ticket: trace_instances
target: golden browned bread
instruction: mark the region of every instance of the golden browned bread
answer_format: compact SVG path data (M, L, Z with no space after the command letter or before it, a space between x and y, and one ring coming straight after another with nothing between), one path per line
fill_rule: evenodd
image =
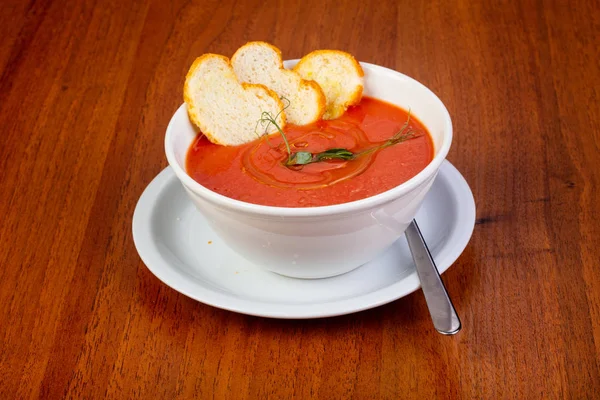
M284 68L280 50L268 43L256 41L250 42L238 49L232 57L231 62L235 73L240 81L256 84L262 84L274 91L281 97L289 100L289 105L285 111L287 122L299 125L304 125L320 120L325 110L325 96L319 85L313 81L303 80L298 73Z
M348 53L335 50L318 50L310 53L303 57L293 69L299 73L301 77L307 80L313 80L317 82L325 94L327 100L326 109L323 119L335 119L342 115L348 107L359 103L361 99L364 85L363 80L364 73L359 63Z
M282 129L286 122L285 114L280 112L284 106L276 93L262 85L242 83L238 81L228 58L220 55L212 54L205 54L195 60L187 74L184 87L184 98L190 119L212 143L224 145L239 145L256 139L258 135L264 133L264 126L257 131L257 123L261 118L264 112L268 112L277 122ZM270 123L267 133L272 133L276 131L276 127Z

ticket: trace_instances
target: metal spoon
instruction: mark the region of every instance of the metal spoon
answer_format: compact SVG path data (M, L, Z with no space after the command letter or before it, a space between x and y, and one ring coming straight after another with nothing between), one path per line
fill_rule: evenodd
M415 263L417 272L430 314L435 328L439 333L446 335L453 335L459 332L461 328L461 322L451 301L439 274L438 270L415 220L413 219L405 232L406 237Z

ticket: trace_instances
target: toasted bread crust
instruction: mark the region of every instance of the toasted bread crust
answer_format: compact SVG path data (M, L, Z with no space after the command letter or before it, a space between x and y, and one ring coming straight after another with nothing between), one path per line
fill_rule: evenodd
M198 110L193 107L192 90L190 83L192 78L197 70L199 69L202 63L214 57L222 59L229 63L229 60L225 57L221 55L211 53L207 53L196 58L189 69L185 80L183 94L185 104L186 102L188 115L192 123L213 143L218 144L222 144L208 129L199 116Z
M342 99L336 96L327 98L326 110L323 116L324 119L334 119L342 115L348 107L359 103L362 97L363 89L362 79L364 76L364 72L361 66L351 54L338 50L315 50L302 58L294 67L294 71L298 72L304 79L313 79L305 70L310 68L310 63L318 63L320 59L343 59L351 69L354 76L360 78L360 83L355 83L353 88L346 93ZM322 88L327 97L328 91L325 82L317 82Z
M310 80L305 80L303 79L302 85L305 86L309 86L320 93L321 94L318 98L318 102L319 116L314 122L322 118L326 110L326 104L327 106L326 97L321 87L317 82Z
M281 50L270 44L259 40L247 43L238 49L232 57L231 62L234 67L234 71L240 80L246 80L256 83L262 83L274 90L281 97L291 96L293 98L304 99L304 104L291 101L290 108L286 110L288 122L303 125L317 121L321 119L326 109L326 97L320 86L315 82L303 79L298 73L292 70L285 69L282 56ZM255 57L265 56L265 48L269 49L273 54L266 52L266 62L261 63L257 69L263 72L248 71L247 58L252 56L253 51ZM310 111L305 110L308 103ZM268 79L264 74L269 74Z
M311 58L319 56L324 56L337 55L348 58L351 60L353 66L357 73L360 77L364 77L364 72L358 61L354 57L352 54L339 50L315 50L305 55L292 69L297 70L301 68L302 64L307 62L311 60Z
M261 84L257 84L242 82L241 84L244 89L248 90L252 90L254 89L258 91L257 95L260 97L262 95L270 97L276 102L278 106L278 110L283 110L284 105L277 93L270 89L266 86ZM285 112L281 112L279 116L281 119L280 123L282 128L286 123L286 117ZM273 119L275 116L273 114ZM259 92L265 92L263 93Z
M184 100L187 106L188 115L192 123L197 126L204 135L213 143L221 145L242 144L240 140L234 141L223 138L224 132L217 132L212 130L206 122L206 108L202 109L199 105L195 104L194 95L198 95L198 91L202 91L203 87L192 87L192 83L194 79L201 79L200 75L200 71L204 63L216 61L222 69L221 74L224 82L238 84L242 90L251 92L256 98L256 104L267 99L275 103L276 107L264 111L269 111L273 114L284 108L278 95L264 85L243 83L242 85L238 82L229 59L225 56L208 53L195 59L186 76L183 93ZM277 121L282 129L285 125L286 119L284 113L281 113ZM260 115L256 115L256 120L260 119ZM219 107L215 103L214 107ZM246 137L251 137L247 133ZM245 104L240 105L242 108Z
M231 58L231 63L233 64L236 57L245 50L250 47L257 46L264 46L268 47L278 54L279 66L282 70L284 68L281 50L275 46L269 43L262 41L250 41L245 44L236 50L235 54Z
M190 120L213 143L223 145L235 145L252 141L257 137L256 125L265 111L277 118L279 127L283 129L287 122L306 124L322 119L334 119L342 115L348 107L359 103L362 97L364 71L352 55L338 50L316 50L304 56L292 70L285 69L280 49L266 42L249 42L237 50L231 60L224 56L210 53L198 57L191 66L186 76L183 94ZM283 96L288 97L291 104L284 112ZM270 125L268 134L276 132L276 126ZM237 65L232 63L240 56Z

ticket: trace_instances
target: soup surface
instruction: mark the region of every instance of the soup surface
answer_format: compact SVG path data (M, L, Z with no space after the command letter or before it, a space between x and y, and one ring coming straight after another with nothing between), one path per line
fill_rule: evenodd
M279 133L264 137L240 146L224 146L212 144L203 135L199 135L189 149L186 162L187 173L195 180L210 190L231 198L255 204L286 207L304 207L333 205L363 199L383 192L401 184L416 175L433 159L434 149L432 139L424 126L415 118L411 116L407 128L414 131L414 136L408 140L385 148L358 156L351 160L327 160L306 165L289 167L284 165L288 155L284 141ZM292 152L310 152L314 154L333 148L344 148L356 153L379 146L384 143L403 127L409 117L407 111L385 102L364 96L362 101L336 120L318 122L303 126L287 125L284 130Z

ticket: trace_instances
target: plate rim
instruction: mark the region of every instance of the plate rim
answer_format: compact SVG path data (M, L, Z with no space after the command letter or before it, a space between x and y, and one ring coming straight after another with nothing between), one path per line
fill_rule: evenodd
M145 188L136 205L132 220L132 232L135 248L144 264L156 278L174 290L197 301L217 308L248 315L281 319L305 319L330 317L355 313L387 304L406 296L420 289L420 283L415 272L387 286L358 296L331 301L306 304L280 304L235 296L224 291L215 290L191 281L182 273L177 271L162 256L156 246L145 246L145 243L153 243L151 224L156 203L162 190L173 180L177 178L171 167L165 167ZM461 229L453 228L452 233L457 244L450 249L442 260L436 259L440 275L449 269L462 253L470 241L475 225L475 202L471 190L463 175L446 159L442 164L434 182L439 180L440 174L448 175L448 179L454 183L448 187L458 200L456 220L461 222Z

